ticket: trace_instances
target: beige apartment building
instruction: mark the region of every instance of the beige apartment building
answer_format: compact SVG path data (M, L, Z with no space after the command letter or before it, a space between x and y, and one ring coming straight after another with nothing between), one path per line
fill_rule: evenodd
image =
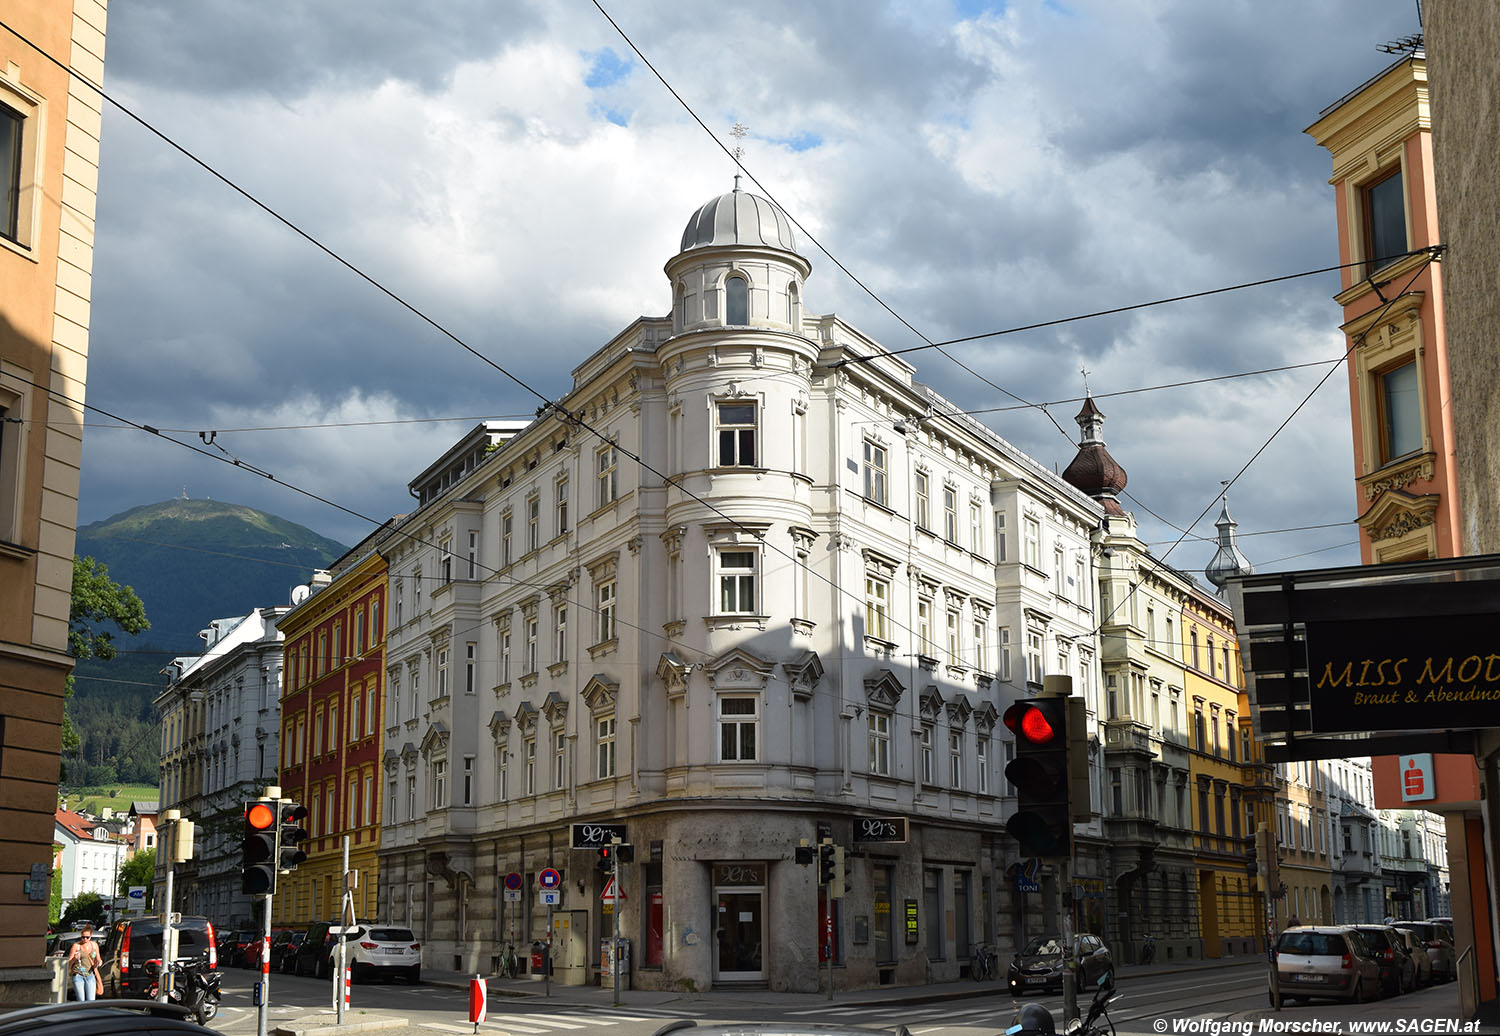
M71 667L67 638L80 465L101 98L50 59L55 56L93 82L102 82L106 0L33 0L4 4L4 20L14 31L0 35L0 833L0 1003L45 1000L50 972L43 968L65 680Z

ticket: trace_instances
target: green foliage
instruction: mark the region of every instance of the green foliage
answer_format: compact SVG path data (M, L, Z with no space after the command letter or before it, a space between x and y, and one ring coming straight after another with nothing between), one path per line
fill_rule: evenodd
M66 927L76 921L91 921L97 928L105 923L104 901L97 893L87 892L81 894L72 901L59 919L60 924Z
M112 660L116 654L112 632L107 626L112 625L129 635L139 634L149 627L143 604L130 587L117 584L109 578L107 567L91 557L74 557L68 640L69 652L75 659ZM72 721L71 701L74 690L74 679L70 673L66 685L61 745L64 758L77 755L81 748L81 739Z
M58 925L61 913L62 872L60 867L52 871L49 899L48 920L50 925ZM64 848L59 844L54 843L54 856Z
M138 852L121 866L117 893L122 896L128 895L129 889L133 886L143 886L147 889L145 907L148 912L152 909L153 891L153 883L155 871L156 848Z

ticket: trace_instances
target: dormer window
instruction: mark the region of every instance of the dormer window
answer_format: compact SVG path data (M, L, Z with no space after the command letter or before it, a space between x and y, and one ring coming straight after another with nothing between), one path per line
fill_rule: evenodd
M748 301L749 293L748 282L742 276L730 276L725 283L725 303L726 323L730 325L748 325Z

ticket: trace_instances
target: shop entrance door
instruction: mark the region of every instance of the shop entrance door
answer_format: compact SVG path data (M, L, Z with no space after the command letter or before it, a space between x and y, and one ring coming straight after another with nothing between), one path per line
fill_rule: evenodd
M758 982L764 979L763 956L762 891L721 889L716 892L717 914L715 982Z

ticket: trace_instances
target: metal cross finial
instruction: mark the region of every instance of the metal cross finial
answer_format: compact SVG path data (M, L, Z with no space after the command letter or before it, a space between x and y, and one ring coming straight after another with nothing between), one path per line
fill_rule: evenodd
M742 145L743 138L748 135L748 129L737 120L730 131L730 135L736 139L737 143L733 150L733 155L737 165L743 156L744 152Z
M1088 382L1088 376L1090 372L1088 370L1085 366L1080 366L1080 372L1083 377L1084 383L1085 395L1089 395Z

